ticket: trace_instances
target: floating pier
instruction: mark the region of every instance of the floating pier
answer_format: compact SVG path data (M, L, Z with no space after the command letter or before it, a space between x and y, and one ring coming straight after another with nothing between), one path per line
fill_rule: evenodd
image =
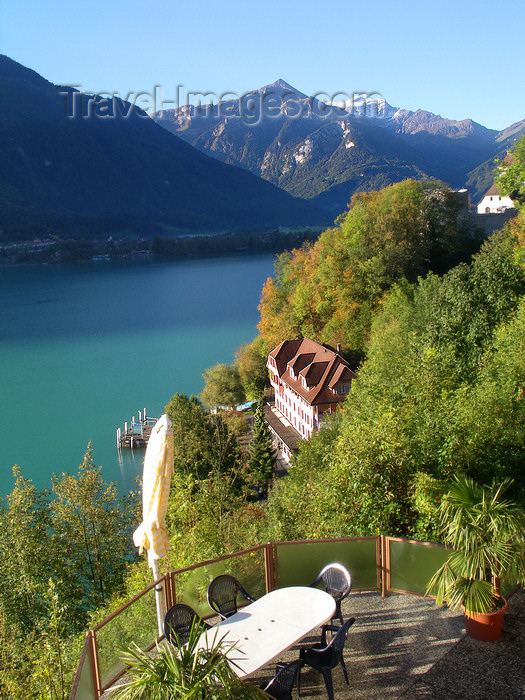
M143 408L143 410L138 412L138 421L134 415L129 423L125 421L123 431L120 427L116 431L116 443L118 449L127 448L131 449L138 448L146 448L153 427L158 419L147 417L146 408Z

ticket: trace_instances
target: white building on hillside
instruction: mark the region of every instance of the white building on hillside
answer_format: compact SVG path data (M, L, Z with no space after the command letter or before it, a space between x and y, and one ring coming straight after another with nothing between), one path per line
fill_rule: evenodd
M499 189L495 183L485 194L477 206L477 214L499 214L503 213L508 209L514 209L514 204L512 200L509 196L502 196L499 191Z
M298 438L308 439L315 430L319 430L324 415L334 412L349 392L352 381L356 376L344 358L338 353L308 338L284 341L269 354L267 364L271 384L275 392L274 415L278 417L285 428L294 430ZM274 419L268 423L286 459L291 456L291 450L279 442L285 433L279 431Z

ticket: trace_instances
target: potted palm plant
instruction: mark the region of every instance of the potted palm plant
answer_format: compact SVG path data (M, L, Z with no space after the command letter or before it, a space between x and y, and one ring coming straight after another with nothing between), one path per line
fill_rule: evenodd
M436 594L436 604L440 605L446 602L452 610L463 607L465 615L465 627L468 634L476 639L489 640L497 639L501 635L503 616L509 605L500 592L500 581L503 576L509 582L525 581L525 512L519 504L504 497L505 493L512 482L508 479L499 485L480 486L466 476L456 478L440 507L441 531L444 543L453 549L441 568L434 575L427 586L427 594Z
M188 642L177 646L167 643L158 645L154 653L149 653L134 645L124 650L122 658L126 666L126 674L124 679L111 695L112 700L222 700L226 698L245 700L269 698L267 694L256 686L247 684L238 678L217 636L208 642L207 648L199 647L200 634L206 629L203 624L198 622L191 627ZM229 646L229 650L236 648ZM179 641L175 633L174 637Z

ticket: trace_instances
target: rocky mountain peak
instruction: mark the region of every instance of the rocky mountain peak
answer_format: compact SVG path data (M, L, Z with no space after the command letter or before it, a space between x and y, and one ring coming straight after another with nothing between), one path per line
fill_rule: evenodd
M275 94L280 96L287 95L303 99L307 98L307 95L301 92L280 77L277 81L262 87L255 91L257 94Z

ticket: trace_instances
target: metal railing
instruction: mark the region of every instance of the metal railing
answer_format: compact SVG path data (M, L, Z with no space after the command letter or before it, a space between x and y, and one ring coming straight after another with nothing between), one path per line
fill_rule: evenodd
M206 600L206 590L212 579L223 573L230 573L243 582L244 587L255 597L280 587L299 585L309 585L324 565L333 561L341 562L352 572L353 590L368 591L380 591L384 597L388 591L424 595L428 580L447 557L447 549L442 545L379 535L378 536L268 543L169 572L149 586L88 632L69 700L97 700L124 673L124 666L119 657L122 647L133 642L145 650L152 649L159 640L156 614L155 587L162 588L166 610L177 601L191 605L203 619L212 616Z

